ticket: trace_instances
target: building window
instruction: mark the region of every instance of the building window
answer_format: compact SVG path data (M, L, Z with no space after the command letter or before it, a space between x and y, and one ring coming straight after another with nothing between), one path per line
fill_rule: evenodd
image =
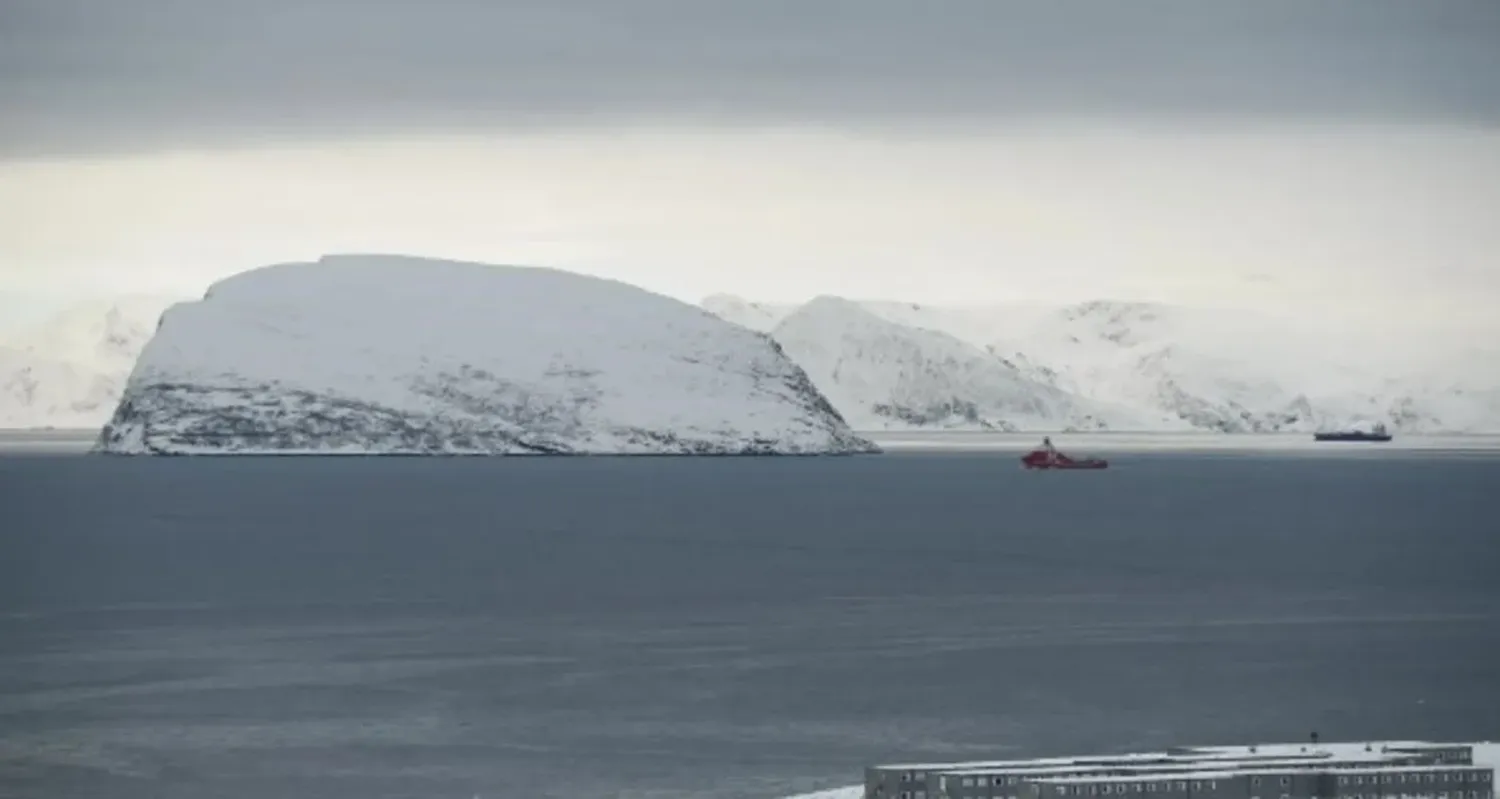
M1480 772L1480 782L1490 782L1492 774L1489 772Z
M1251 782L1252 786L1259 786L1261 783L1261 779L1258 775L1251 778Z
M1346 776L1341 776L1337 779L1340 785L1347 785L1350 779Z
M1188 788L1188 783L1185 781L1177 781L1177 791L1186 791Z
M1014 776L1010 776L1006 782L1010 785L1014 785L1018 784L1018 778Z
M1153 792L1153 793L1157 791L1158 784L1154 782L1146 784L1146 792Z
M1142 793L1144 789L1144 785L1141 783L1134 783L1134 793Z
M1192 781L1192 790L1197 791L1202 789L1202 781Z
M914 774L914 781L925 781L925 772L921 771L915 771Z
M1067 786L1058 785L1060 786L1056 786L1056 791L1058 795L1062 795L1064 796L1068 794L1068 790Z
M974 781L972 777L962 777L962 785L966 787L973 787Z
M1382 782L1386 784L1391 784L1393 780L1392 775L1388 774L1383 775Z
M914 793L914 799L926 799L926 794L925 790L919 790Z

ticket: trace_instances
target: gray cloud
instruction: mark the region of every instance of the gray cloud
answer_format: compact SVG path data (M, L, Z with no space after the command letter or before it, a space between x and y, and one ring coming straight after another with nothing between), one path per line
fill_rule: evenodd
M1500 3L1487 0L634 0L0 0L0 154L159 148L367 133L522 128L626 119L827 124L982 120L1061 116L1177 116L1444 121L1488 125L1500 123Z

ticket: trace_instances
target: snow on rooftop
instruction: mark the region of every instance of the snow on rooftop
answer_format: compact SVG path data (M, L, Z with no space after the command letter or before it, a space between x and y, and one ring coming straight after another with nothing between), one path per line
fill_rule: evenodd
M1207 770L1159 771L1144 771L1126 774L1109 774L1045 777L1029 780L1041 784L1082 784L1159 781L1193 781L1229 779L1256 776L1264 776L1266 772L1258 768L1221 767ZM1366 768L1340 769L1338 773L1344 775L1444 772L1466 771L1484 767L1473 765L1435 765L1396 765ZM1285 774L1293 774L1297 771L1289 770Z
M1022 768L1030 766L1066 766L1077 762L1075 758L1040 758L1024 760L991 760L971 761L882 764L878 768L889 770L932 771L951 771L957 769L969 769L1013 767Z
M1246 775L1243 771L1218 769L1214 770L1171 772L1143 772L1121 775L1085 775L1039 779L1034 782L1047 785L1068 784L1091 784L1150 781L1227 779Z
M1250 746L1215 746L1195 747L1197 751L1231 754L1245 754L1253 749L1255 754L1264 755L1274 753L1299 753L1309 751L1325 752L1337 756L1349 756L1368 751L1377 753L1382 749L1405 748L1435 748L1463 745L1422 741L1374 741L1370 742L1334 742L1313 744L1307 743L1275 743Z
M942 771L946 773L992 769L1026 770L1059 767L1074 767L1157 762L1162 764L1228 762L1252 764L1278 760L1293 763L1314 759L1323 760L1378 762L1399 755L1401 749L1428 749L1467 745L1418 741L1379 741L1375 742L1280 743L1234 746L1208 746L1186 747L1180 750L1132 753L1083 755L1064 757L940 763L880 765L883 769L902 770Z
M1333 767L1357 763L1374 763L1400 756L1396 753L1361 753L1362 757L1329 757L1322 753L1305 757L1256 757L1214 756L1203 758L1180 758L1167 761L1156 759L1145 761L1132 760L1128 761L1094 762L1088 759L1074 761L1071 765L990 769L984 768L944 768L931 770L954 775L994 774L998 773L1031 775L1064 774L1117 771L1122 768L1155 767L1165 771L1186 771L1211 765L1217 768L1232 768L1242 771L1267 771L1284 767L1289 771L1305 771L1310 764L1314 766Z

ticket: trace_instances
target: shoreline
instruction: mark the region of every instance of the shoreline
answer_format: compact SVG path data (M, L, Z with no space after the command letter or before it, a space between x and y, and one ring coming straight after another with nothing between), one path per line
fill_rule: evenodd
M1399 436L1391 442L1316 442L1310 433L1115 432L1031 432L1009 433L982 431L854 431L858 435L872 441L884 451L868 456L938 453L1021 455L1038 447L1043 436L1050 436L1059 449L1079 457L1102 453L1177 454L1264 454L1310 456L1375 456L1397 454L1500 454L1500 434L1440 434ZM97 438L98 430L84 428L63 429L0 429L0 452L71 452L86 454ZM687 455L660 455L651 457L694 457ZM221 453L219 457L235 457L235 453Z

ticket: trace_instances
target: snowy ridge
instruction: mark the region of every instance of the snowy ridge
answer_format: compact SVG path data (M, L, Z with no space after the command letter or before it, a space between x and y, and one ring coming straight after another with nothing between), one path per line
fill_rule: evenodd
M845 417L860 430L906 430L920 428L970 428L1012 431L1023 429L1091 430L1147 424L1123 408L1109 408L1023 374L1012 362L945 333L902 325L879 317L857 303L835 297L820 297L797 309L779 323L771 333L795 362L799 363Z
M974 405L996 407L996 418L937 417L916 426L979 429L1063 430L1070 426L1135 431L1199 430L1232 433L1307 432L1384 424L1396 431L1418 433L1476 433L1500 431L1500 354L1493 348L1405 329L1358 337L1311 320L1285 320L1249 312L1178 307L1159 304L1098 301L1065 307L1009 306L951 308L910 303L843 301L895 327L878 328L845 312L846 330L835 321L770 330L858 428L888 429L880 419L871 419L866 409L885 403L893 385L906 397L953 395L955 381L967 387L958 395ZM1016 405L1016 386L971 379L963 367L933 375L912 373L911 363L953 363L955 339L976 351L990 354L1032 385L1035 403ZM904 329L908 348L921 353L869 363L857 382L840 374L836 384L826 361L836 352L870 352L897 334ZM735 323L764 327L768 320L784 315L783 325L830 298L819 298L795 310L718 295L710 306ZM1082 426L1074 413L1060 410L1051 389L1067 394L1074 408L1087 408ZM1037 403L1054 409L1038 414Z
M1287 320L1245 312L1125 302L1094 302L1065 307L1006 305L958 307L883 301L849 303L892 325L878 335L906 339L907 356L855 359L863 371L859 383L835 386L820 363L804 363L814 381L857 426L879 430L914 426L873 412L875 405L915 409L910 418L934 418L920 428L1061 430L1069 426L1126 431L1310 432L1321 429L1359 429L1382 423L1397 433L1483 433L1500 431L1500 350L1482 330L1463 337L1403 327L1355 335L1308 320ZM123 298L113 302L83 304L22 335L0 340L0 427L101 427L117 403L136 356L149 338L169 298ZM703 300L703 308L742 327L770 334L803 305L753 302L721 293ZM799 362L849 348L858 337L852 332L819 343L800 322L803 337L789 347ZM915 364L942 364L951 358L970 365L929 382ZM1041 387L1033 404L1016 409L1016 375ZM926 413L953 399L957 414ZM1065 393L1074 412L1059 406L1054 390ZM993 368L994 358L1008 364L1003 381ZM930 345L939 348L931 357L911 355ZM878 348L872 345L857 348L868 356ZM847 361L839 377L854 375ZM937 338L902 331L943 334ZM820 324L827 337L835 326Z
M762 333L769 333L787 316L797 309L797 305L791 305L753 302L731 295L720 293L707 296L701 302L702 307L717 316L737 325Z
M33 328L22 330L0 343L0 428L99 428L117 403L138 354L154 332L159 316L176 298L145 296L86 302L69 307Z
M1285 321L1240 311L1177 308L1155 304L1094 302L1066 308L1041 318L1013 344L1035 359L1047 363L1066 384L1091 397L1164 411L1200 429L1228 432L1304 432L1380 422L1408 432L1481 432L1500 423L1500 406L1446 401L1456 395L1411 371L1442 343L1394 340L1363 342L1298 321Z
M350 256L255 269L214 284L201 301L173 306L142 354L96 450L124 454L263 453L508 454L819 454L875 451L874 445L856 436L799 369L768 338L727 323L692 306L624 284L550 269L494 266L391 256Z

